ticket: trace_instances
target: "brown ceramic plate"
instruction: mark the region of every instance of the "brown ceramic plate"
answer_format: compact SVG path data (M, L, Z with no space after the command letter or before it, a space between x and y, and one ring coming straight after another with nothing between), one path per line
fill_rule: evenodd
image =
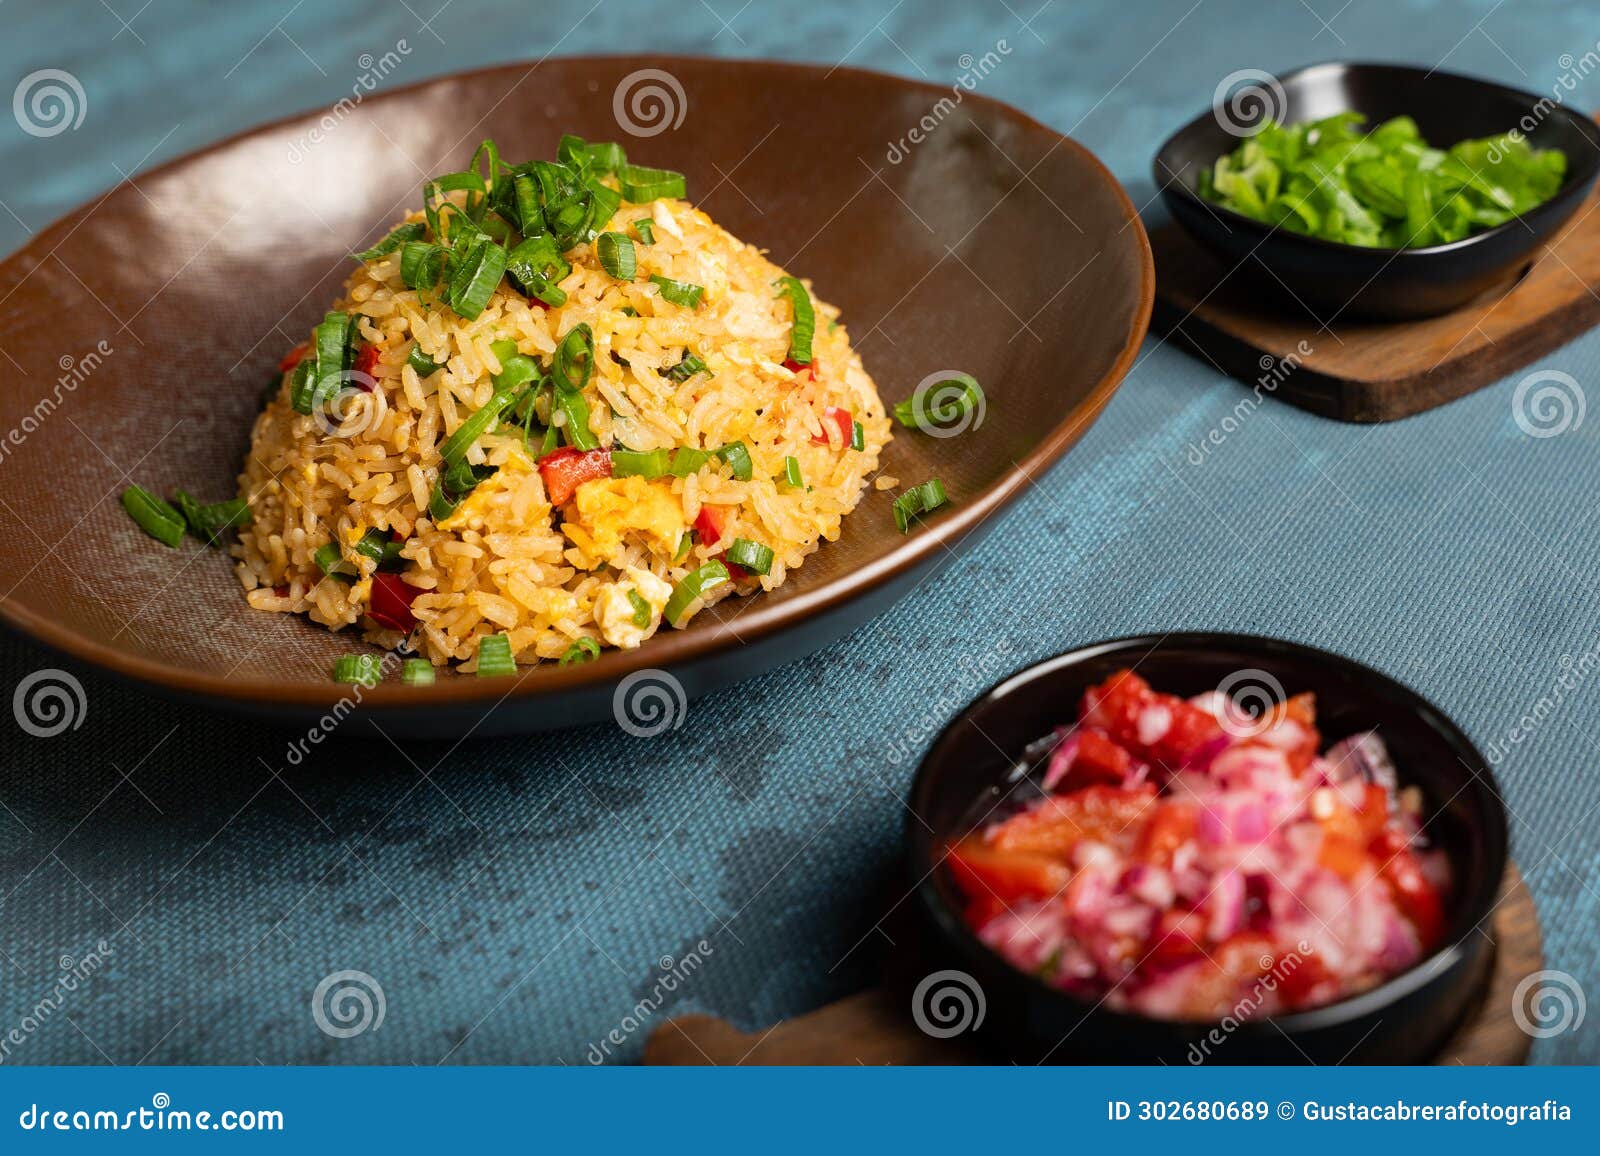
M514 680L445 675L429 690L387 684L365 693L355 709L397 732L437 735L523 731L590 721L610 715L615 688L633 671L665 669L689 696L822 647L901 596L1061 455L1106 404L1145 335L1155 281L1148 243L1127 195L1090 152L1007 106L974 96L847 68L664 57L552 59L447 77L263 127L142 175L46 229L0 266L0 346L8 355L0 401L0 614L9 624L70 655L187 698L305 723L350 694L329 680L333 658L363 644L297 618L249 610L225 554L188 542L173 552L141 534L116 499L131 480L163 493L181 487L210 500L232 495L259 399L280 355L309 331L349 270L346 254L370 242L416 201L425 176L462 167L485 135L512 158L553 155L561 132L624 141L632 160L686 170L692 200L837 303L886 403L901 399L934 370L973 373L989 395L983 426L950 440L901 431L887 450L883 469L906 484L939 475L954 503L905 537L894 528L890 493L869 492L836 543L826 544L777 592L726 602L685 629L583 666L529 668ZM626 98L652 82L640 70L662 70L668 119ZM619 129L618 112L637 117L647 137Z

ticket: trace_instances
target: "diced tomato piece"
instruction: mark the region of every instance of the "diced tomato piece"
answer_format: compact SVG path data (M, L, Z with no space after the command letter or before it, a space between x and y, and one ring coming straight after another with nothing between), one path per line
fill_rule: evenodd
M1155 795L1155 788L1149 784L1132 789L1096 785L1065 795L1051 796L1029 810L1011 818L994 830L990 843L996 850L1050 855L1067 858L1079 841L1087 839L1110 844L1131 845L1138 839Z
M1220 724L1210 713L1176 696L1155 692L1144 679L1129 669L1117 672L1085 693L1081 711L1081 722L1102 731L1136 757L1171 768L1181 766L1191 755L1223 734ZM1161 712L1165 718L1165 729L1147 742L1141 739L1141 720L1146 711Z
M1078 747L1062 787L1067 790L1096 783L1103 783L1120 786L1133 767L1133 758L1127 751L1100 732L1085 728L1078 731Z
M1374 866L1364 844L1355 837L1325 828L1317 859L1318 865L1337 874L1346 881L1354 881Z
M1396 905L1404 916L1412 923L1424 951L1430 950L1438 941L1444 929L1444 915L1442 898L1438 891L1427 879L1416 856L1400 833L1390 829L1373 841L1371 850L1381 863L1380 874L1389 886Z
M1144 827L1136 857L1145 862L1165 867L1170 866L1176 849L1195 838L1198 829L1199 809L1195 804L1187 802L1164 802L1153 809Z
M839 429L843 445L849 446L853 436L854 420L851 411L835 406L829 406L824 409L823 423L832 422ZM819 445L830 445L825 429L824 433L811 437L811 443Z
M295 368L308 352L310 347L309 342L301 342L286 353L280 361L278 367L281 372L287 372Z
M392 573L378 573L373 575L368 615L381 627L408 633L416 627L416 620L410 608L412 602L420 591L402 580L400 576Z
M694 525L700 545L716 546L723 537L728 508L722 506L706 504L702 505L694 521Z
M538 465L549 500L553 506L562 506L571 500L578 486L587 481L612 477L611 453L609 449L581 451L573 447L562 447L539 459Z
M1294 952L1284 954L1276 959L1274 968L1277 991L1287 1007L1292 1010L1321 1005L1337 993L1337 981L1317 956Z
M367 392L371 392L380 356L380 352L376 346L363 344L353 363L353 385Z
M970 836L951 846L948 861L963 892L982 907L985 900L996 900L1002 905L1025 899L1050 899L1062 893L1072 878L1072 869L1057 860L1045 855L999 851L977 836Z
M1195 973L1186 985L1183 1009L1186 1018L1213 1019L1228 1014L1249 991L1253 984L1271 971L1277 960L1277 955L1271 938L1252 932L1239 932L1201 957L1194 965Z
M1197 912L1168 909L1160 913L1157 923L1146 946L1144 970L1159 971L1191 961L1203 953L1204 917Z

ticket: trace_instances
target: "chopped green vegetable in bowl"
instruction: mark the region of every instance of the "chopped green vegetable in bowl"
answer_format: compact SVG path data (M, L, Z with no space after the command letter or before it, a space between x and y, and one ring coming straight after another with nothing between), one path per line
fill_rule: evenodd
M1533 149L1522 137L1509 134L1461 142L1444 151L1428 145L1411 117L1396 117L1365 133L1362 114L1350 112L1294 125L1271 123L1200 174L1198 193L1205 199L1262 223L1324 240L1371 248L1412 248L1456 242L1478 231L1498 226L1550 199L1561 189L1567 170L1567 158L1561 151Z

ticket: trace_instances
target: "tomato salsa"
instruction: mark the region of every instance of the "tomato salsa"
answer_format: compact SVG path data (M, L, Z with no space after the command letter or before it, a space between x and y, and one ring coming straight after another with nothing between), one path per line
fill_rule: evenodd
M1157 692L1139 675L1124 669L1084 693L1076 725L1058 729L1043 746L1043 797L951 845L948 862L967 901L965 917L980 939L1015 965L1070 993L1120 1009L1167 1019L1206 1019L1293 1011L1332 1002L1376 985L1422 959L1442 937L1450 864L1422 833L1420 791L1399 786L1393 765L1376 731L1350 736L1321 753L1313 697L1297 695L1254 715L1219 690L1188 699Z

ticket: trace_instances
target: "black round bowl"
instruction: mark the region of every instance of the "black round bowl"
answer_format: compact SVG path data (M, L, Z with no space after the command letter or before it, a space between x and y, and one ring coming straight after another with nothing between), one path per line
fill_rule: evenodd
M1436 315L1456 308L1521 274L1543 244L1576 211L1600 174L1600 128L1588 117L1538 95L1462 75L1398 65L1335 62L1309 66L1258 83L1256 90L1234 103L1224 100L1180 129L1161 146L1153 161L1153 178L1174 218L1231 270L1241 265L1253 275L1266 303L1282 311L1310 310L1323 324L1344 316L1372 319L1403 319ZM1430 144L1443 149L1460 141L1521 129L1533 147L1561 149L1568 157L1568 179L1553 198L1515 219L1452 243L1413 249L1374 249L1321 240L1273 228L1203 200L1196 191L1199 173L1242 143L1237 112L1274 116L1288 124L1353 111L1363 113L1371 126L1394 116L1411 115Z
M911 790L908 867L930 958L922 962L967 973L982 991L985 1011L981 1039L1012 1059L1035 1062L1416 1063L1432 1055L1452 1032L1486 980L1495 947L1482 926L1492 911L1507 862L1507 822L1501 795L1482 755L1460 729L1413 690L1361 664L1313 647L1239 634L1180 633L1120 639L1087 646L1025 669L980 696L949 724L926 755ZM1389 747L1402 783L1422 789L1429 836L1449 854L1455 876L1444 942L1423 961L1372 990L1323 1007L1274 1017L1245 1018L1226 1033L1211 1023L1157 1020L1084 1002L1013 966L978 940L961 917L962 896L942 854L950 841L967 833L998 804L1037 793L1022 754L1028 745L1074 717L1082 690L1124 667L1133 667L1157 689L1190 696L1213 688L1234 671L1262 670L1279 680L1287 694L1313 691L1325 743L1376 727Z

